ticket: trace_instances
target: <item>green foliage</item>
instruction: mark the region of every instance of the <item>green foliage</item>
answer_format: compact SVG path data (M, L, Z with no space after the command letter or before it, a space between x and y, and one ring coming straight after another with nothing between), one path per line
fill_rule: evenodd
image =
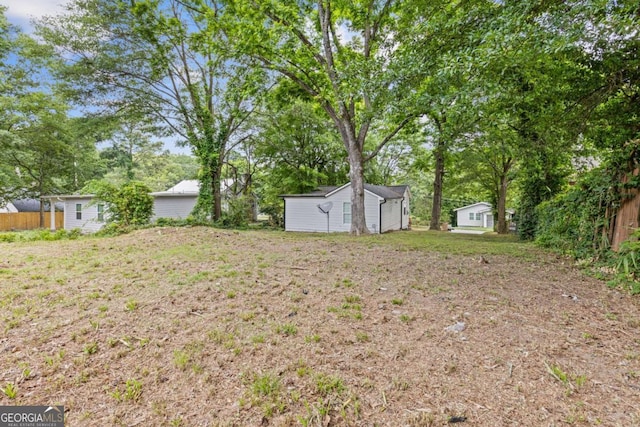
M17 242L46 241L69 240L75 240L81 236L81 231L78 229L67 230L61 229L54 231L42 229L38 230L17 232L4 232L0 233L0 242L6 242L8 243Z
M605 238L608 225L606 214L607 208L614 207L619 199L617 193L612 190L616 185L610 171L604 168L599 168L591 171L583 176L579 182L554 198L539 205L535 211L535 215L537 219L537 227L535 231L535 241L540 245L551 248L578 258L588 258L600 256L609 249L609 243Z
M616 276L610 284L616 286L629 290L630 293L634 295L640 294L640 231L636 230L630 240L623 242L620 247L616 257Z
M252 206L252 202L250 198L245 196L239 196L228 200L227 205L227 210L223 212L221 219L216 224L223 227L242 228L248 226L248 220L251 216Z
M17 386L14 383L10 382L5 385L5 387L1 387L0 390L7 398L12 399L16 399L18 392Z
M94 182L90 188L95 190L96 198L105 202L108 206L106 218L109 223L114 223L121 227L138 226L148 224L153 213L153 197L151 196L149 187L142 183L133 181L118 188L105 182Z

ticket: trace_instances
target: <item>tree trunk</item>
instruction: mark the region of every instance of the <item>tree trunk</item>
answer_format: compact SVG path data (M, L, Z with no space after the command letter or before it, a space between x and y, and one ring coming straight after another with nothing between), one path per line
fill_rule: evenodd
M431 215L430 228L432 230L440 230L440 216L442 204L443 179L445 170L444 157L444 144L440 141L439 141L434 151L435 165L435 172L433 188L433 202Z
M497 203L497 230L496 230L498 234L507 234L509 230L508 229L508 225L506 219L506 202L508 183L507 173L504 173L500 178L500 182Z
M351 201L351 234L357 235L370 234L366 224L364 198L364 162L362 154L355 143L349 145L349 156L350 170L349 174L352 188Z
M45 214L44 205L45 203L43 199L40 199L39 214L39 228L45 228ZM53 203L53 200L51 200L51 203Z
M212 167L211 174L212 198L213 199L211 216L212 214L212 220L216 221L220 219L222 215L221 196L221 183L219 167L214 170Z

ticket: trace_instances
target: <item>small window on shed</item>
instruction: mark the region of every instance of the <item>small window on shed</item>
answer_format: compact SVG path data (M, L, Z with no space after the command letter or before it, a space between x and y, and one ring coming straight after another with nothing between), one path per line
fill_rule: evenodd
M75 206L76 214L76 220L81 220L82 218L82 205L81 203L77 203Z
M104 205L102 204L98 204L97 207L97 220L100 222L104 222Z
M476 213L475 215L475 219L476 221L480 221L482 218L481 213Z
M475 214L472 212L470 212L469 215L469 220L472 220L472 222L475 218Z

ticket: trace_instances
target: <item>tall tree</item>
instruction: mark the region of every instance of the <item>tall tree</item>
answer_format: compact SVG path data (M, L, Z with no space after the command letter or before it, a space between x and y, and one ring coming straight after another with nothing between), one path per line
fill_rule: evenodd
M206 42L200 35L203 31L201 17L179 0L126 1L122 0L75 0L67 5L68 14L43 19L38 26L39 33L48 41L64 52L64 66L60 68L58 76L67 83L70 91L79 100L104 112L152 117L180 137L184 143L189 145L200 162L201 190L198 205L200 212L215 219L221 216L220 179L224 160L232 145L242 138L242 128L252 110L251 97L259 80L253 68L220 56L216 44ZM214 12L217 2L203 1Z
M33 92L17 98L13 108L11 122L2 124L4 129L0 131L0 164L11 165L12 170L5 174L3 186L14 197L40 198L45 195L59 193L73 186L74 158L66 114L66 106L58 102L55 98L39 92ZM44 205L41 201L40 227L44 227Z
M463 2L436 2L425 9L423 1L405 2L403 19L413 20L416 24L404 24L399 27L401 32L407 31L406 35L412 42L398 48L400 55L411 58L403 61L408 71L399 82L404 93L414 93L415 110L420 114L427 143L430 147L433 160L433 180L430 228L439 231L445 185L446 165L451 163L450 157L464 139L464 135L471 132L478 119L476 104L483 93L478 90L480 69L473 64L474 52L481 43L488 29L501 10L495 2L479 0Z
M220 27L224 29L229 47L233 52L259 61L262 67L290 79L309 95L327 114L340 136L348 157L349 175L353 190L351 199L352 217L351 232L356 235L368 233L364 213L364 166L366 161L374 157L414 116L413 110L407 108L406 94L398 92L397 79L405 70L396 57L397 44L405 42L398 37L397 28L400 3L392 0L374 0L363 2L328 0L291 2L283 0L260 2L249 0L232 0L223 2L224 10L221 22L216 8L202 7L201 12L208 18L210 31L217 35ZM368 136L373 131L381 134L376 146L367 146Z
M39 198L44 195L72 191L78 188L92 175L96 158L94 145L87 142L78 121L68 118L68 106L65 100L55 92L55 88L48 79L45 67L51 58L52 51L46 46L41 45L8 24L4 16L4 8L0 8L0 172L1 181L0 199L18 198L22 197ZM40 225L44 227L44 202L40 201Z

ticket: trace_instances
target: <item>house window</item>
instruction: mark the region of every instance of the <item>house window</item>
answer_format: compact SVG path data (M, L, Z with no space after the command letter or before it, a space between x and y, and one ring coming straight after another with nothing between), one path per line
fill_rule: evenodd
M351 214L351 203L349 202L343 202L343 223L346 224L351 224L352 215Z
M476 213L475 215L475 219L476 221L480 221L482 218L481 213Z
M97 207L97 220L100 222L104 222L104 205L102 204L98 204Z
M470 212L469 215L469 220L473 221L475 217L475 214L472 212Z
M76 220L81 220L82 218L82 204L78 203L75 206L76 216Z

